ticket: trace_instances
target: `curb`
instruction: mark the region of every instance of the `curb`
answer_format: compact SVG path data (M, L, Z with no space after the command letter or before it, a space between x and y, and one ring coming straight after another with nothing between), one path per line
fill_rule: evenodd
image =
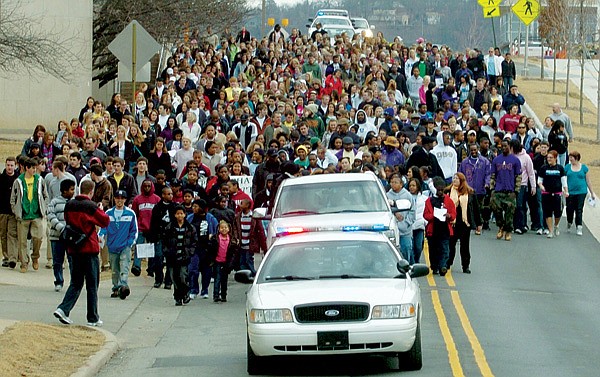
M111 333L105 330L98 328L93 329L104 334L106 340L104 346L96 353L88 358L88 359L76 372L71 375L71 377L91 377L97 375L101 368L107 364L113 356L119 349L119 344L117 338Z

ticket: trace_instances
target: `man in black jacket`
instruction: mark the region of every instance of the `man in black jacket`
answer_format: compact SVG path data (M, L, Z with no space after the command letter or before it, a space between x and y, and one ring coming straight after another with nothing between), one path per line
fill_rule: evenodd
M422 138L422 147L414 149L406 164L406 168L409 169L413 166L421 167L425 166L429 166L431 168L431 172L430 177L432 178L438 176L443 178L444 176L441 167L440 167L436 157L433 153L429 153L433 146L434 139L426 136Z
M113 197L117 190L123 190L127 192L127 200L126 205L130 206L133 200L138 194L137 184L135 178L130 174L124 171L125 161L117 156L113 162L114 173L108 177L108 181L109 181L113 188Z
M167 276L164 275L164 259L163 249L165 241L164 234L168 225L176 221L175 216L175 210L176 204L172 202L173 194L171 188L167 187L162 189L161 196L162 200L153 207L151 217L149 241L155 243L155 256L151 262L154 273L155 282L154 287L159 288L164 280L164 289L171 289L172 280L170 274L169 268L167 265Z
M14 182L19 175L16 169L16 159L13 157L8 157L5 162L5 169L0 176L0 241L2 245L2 267L6 267L15 268L16 264L16 260L9 260L9 255L8 250L17 250L17 224L15 216L11 208L10 201L11 192Z

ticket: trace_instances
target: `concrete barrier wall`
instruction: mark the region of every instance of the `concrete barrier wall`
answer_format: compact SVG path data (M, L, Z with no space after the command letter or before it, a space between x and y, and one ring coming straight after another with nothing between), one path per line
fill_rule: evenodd
M42 124L52 131L56 130L58 120L75 118L92 92L92 39L93 9L91 0L21 0L22 13L30 15L40 21L39 26L44 30L64 32L66 38L72 38L72 51L77 52L82 64L72 70L73 83L65 83L43 72L16 72L0 77L0 137L9 138L31 133L36 124Z

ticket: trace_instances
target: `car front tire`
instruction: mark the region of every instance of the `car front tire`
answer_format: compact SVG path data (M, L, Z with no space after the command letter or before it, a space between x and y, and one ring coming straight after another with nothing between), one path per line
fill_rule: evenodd
M420 321L418 321L415 337L415 340L412 347L409 351L399 353L398 355L399 369L402 370L409 371L420 370L422 367L422 359L421 338Z
M253 351L250 344L248 334L247 336L247 371L249 375L263 374L264 368L264 358L256 355Z

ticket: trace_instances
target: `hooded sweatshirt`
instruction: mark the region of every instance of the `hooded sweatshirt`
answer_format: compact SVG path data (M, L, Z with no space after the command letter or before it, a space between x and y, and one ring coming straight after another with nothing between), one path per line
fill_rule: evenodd
M358 125L359 127L357 134L361 139L363 141L368 133L368 132L372 131L376 133L377 133L377 127L369 120L365 111L361 109L357 111L356 116L355 114L354 124ZM363 113L365 118L361 123L358 119L358 115L359 113Z
M445 179L451 178L457 171L457 159L456 150L450 145L444 145L443 137L443 133L439 132L437 136L437 145L433 148L431 152L435 155L441 169L442 169Z
M412 195L409 191L403 188L399 192L395 192L390 189L386 194L387 198L396 201L402 199L409 200L412 204L410 209L406 211L401 212L404 218L402 221L396 221L400 236L405 236L412 235L412 226L415 221L415 205L414 200Z
M137 217L137 221L138 227L139 232L145 235L150 232L150 227L152 214L152 210L156 204L160 202L161 198L155 194L155 187L153 182L149 179L146 179L152 183L150 192L146 195L142 190L140 195L137 195L134 199L132 203L132 209L135 213Z

